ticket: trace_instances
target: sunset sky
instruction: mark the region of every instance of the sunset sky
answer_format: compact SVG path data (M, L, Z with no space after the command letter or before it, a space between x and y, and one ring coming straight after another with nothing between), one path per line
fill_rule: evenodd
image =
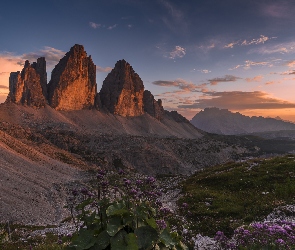
M295 122L295 2L291 0L192 0L185 1L169 0L54 0L31 1L16 0L2 2L0 10L0 103L5 101L8 91L9 72L21 70L26 59L32 62L41 56L46 56L48 79L54 66L74 44L82 44L97 66L97 83L100 90L103 81L117 60L124 59L130 63L143 81L146 89L150 90L157 98L161 98L165 109L178 111L189 119L199 111L207 107L224 108L247 115L279 117Z

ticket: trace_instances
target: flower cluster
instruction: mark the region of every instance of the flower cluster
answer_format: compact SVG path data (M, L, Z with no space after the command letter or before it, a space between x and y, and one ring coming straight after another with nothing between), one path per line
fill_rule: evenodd
M274 222L268 222L254 223L248 226L240 227L236 229L232 238L228 239L223 233L219 231L216 233L215 240L219 243L220 247L228 249L239 249L239 247L250 248L260 248L266 247L278 249L290 249L290 246L295 246L295 223L286 221L278 221Z

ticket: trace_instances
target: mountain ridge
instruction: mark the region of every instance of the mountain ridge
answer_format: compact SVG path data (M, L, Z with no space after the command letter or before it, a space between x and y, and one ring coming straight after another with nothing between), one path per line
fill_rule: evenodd
M226 109L212 108L206 108L202 111L201 111L192 118L190 122L195 126L204 131L211 133L221 134L228 135L247 134L259 132L264 132L284 130L295 130L295 124L290 122L283 121L276 118L270 118L258 117L254 116L250 117L239 113L238 112L234 113Z

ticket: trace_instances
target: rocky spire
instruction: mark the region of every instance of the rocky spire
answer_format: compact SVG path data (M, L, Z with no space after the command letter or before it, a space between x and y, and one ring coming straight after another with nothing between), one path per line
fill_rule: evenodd
M90 56L88 58L83 46L76 44L70 50L59 62L52 71L51 79L48 85L48 100L50 105L57 110L77 110L94 107L96 94L97 94L96 73L96 68Z
M138 116L144 114L143 105L143 98L144 86L142 81L138 75L134 71L130 64L123 60L119 60L116 64L112 71L108 75L104 81L100 93L100 98L102 106L111 112L111 113L123 116Z
M159 120L161 120L164 114L164 110L163 108L161 99L158 99L158 101L156 101L150 91L146 90L145 90L143 95L144 111Z
M30 64L28 60L25 63L23 70L20 72L11 72L9 79L9 93L6 102L13 102L19 104L26 104L30 106L43 107L47 103L46 98L43 93L46 93L46 63L45 58L39 58L36 63Z

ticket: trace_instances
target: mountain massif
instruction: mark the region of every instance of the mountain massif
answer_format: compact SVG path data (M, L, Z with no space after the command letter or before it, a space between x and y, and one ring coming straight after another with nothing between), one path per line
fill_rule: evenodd
M250 117L246 116L239 113L233 113L226 109L210 108L206 108L202 111L201 111L192 118L191 123L198 128L207 132L212 133L227 135L248 134L253 133L275 131L291 130L295 130L295 124L290 122L286 122L278 119L273 118L255 117L256 116Z
M114 171L121 169L127 172L151 175L189 175L202 168L225 162L263 153L263 150L247 140L231 138L225 140L223 136L210 135L192 125L187 119L175 111L165 111L160 100L156 100L150 91L144 89L144 83L126 60L119 60L103 82L101 91L97 91L96 74L96 67L91 58L85 51L83 45L74 45L59 62L52 71L51 79L47 85L46 59L41 57L31 64L26 60L22 72L11 72L9 80L9 92L6 102L0 105L0 222L9 221L26 224L57 224L70 213L64 207L72 189L86 187L90 176L99 169Z

